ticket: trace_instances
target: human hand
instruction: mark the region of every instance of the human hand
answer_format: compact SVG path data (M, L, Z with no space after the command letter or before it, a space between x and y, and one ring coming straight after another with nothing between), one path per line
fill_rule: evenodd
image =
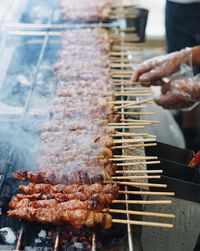
M133 74L132 78L132 82L138 82L136 81L145 82L140 84L147 86L154 85L162 85L163 83L162 78L169 76L179 70L181 64L186 63L190 63L191 60L192 62L192 49L188 48L187 48L180 51L171 53L167 55L153 58L145 61L136 68Z
M194 106L199 100L200 102L200 82L196 80L192 79L175 79L168 83L164 84L161 88L161 94L160 96L155 98L155 102L159 105L163 106L164 108L171 109L179 109L188 108Z

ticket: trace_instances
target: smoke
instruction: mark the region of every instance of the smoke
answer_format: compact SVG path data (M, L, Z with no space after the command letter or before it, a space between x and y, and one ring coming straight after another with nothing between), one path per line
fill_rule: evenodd
M49 119L49 103L54 95L57 82L52 68L55 60L58 46L55 38L50 39L45 49L42 62L37 70L38 63L42 49L44 37L8 37L8 39L5 49L0 58L0 69L3 64L4 58L7 59L2 71L1 70L0 101L0 171L3 171L9 160L10 154L13 151L11 166L12 164L12 170L37 170L37 166L36 161L39 156L42 146L38 133L38 129L41 124ZM12 46L11 55L7 56L7 52ZM11 40L14 41L12 45L8 42Z

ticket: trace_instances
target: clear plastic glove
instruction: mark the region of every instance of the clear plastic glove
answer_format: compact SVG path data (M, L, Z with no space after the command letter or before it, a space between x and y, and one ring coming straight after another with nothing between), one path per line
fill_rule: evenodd
M163 106L164 108L171 109L179 109L190 108L197 104L200 99L200 81L195 79L187 79L181 78L183 79L177 79L173 80L170 82L162 85L161 90L161 94L159 97L155 97L155 102L159 105Z
M132 77L132 81L135 82L139 81L144 83L143 85L147 86L154 85L162 85L163 83L162 78L167 77L171 75L179 70L181 65L185 63L189 64L190 66L192 63L192 50L191 48L187 48L180 51L171 53L167 55L153 58L149 60L144 61L144 63L140 64L135 70Z

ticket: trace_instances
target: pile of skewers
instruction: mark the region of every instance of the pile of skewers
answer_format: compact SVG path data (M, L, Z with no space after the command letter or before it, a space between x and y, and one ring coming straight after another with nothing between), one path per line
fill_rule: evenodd
M140 61L136 58L130 59L127 51L140 51L140 47L134 43L139 40L132 28L123 30L117 29L88 28L64 31L62 38L62 49L58 54L58 60L54 67L57 78L59 82L55 97L50 108L51 120L41 125L39 129L40 138L43 143L43 150L38 161L38 172L18 172L14 174L15 178L33 182L25 186L20 186L20 192L10 203L9 217L16 217L30 221L60 225L68 223L75 227L87 226L92 227L100 225L107 230L114 223L132 224L163 227L171 228L172 224L154 222L134 221L115 219L111 217L110 213L151 216L167 218L175 218L173 214L111 209L111 204L170 204L171 200L155 200L151 201L139 200L129 200L129 195L162 195L173 196L174 193L165 192L133 191L127 190L127 186L143 188L148 187L166 188L166 184L139 182L135 179L153 179L160 178L161 170L134 170L129 168L139 164L155 164L159 162L156 156L118 155L112 153L114 149L139 148L156 145L156 137L147 133L128 132L129 128L133 130L141 129L158 122L151 120L128 119L125 115L144 115L139 109L153 102L148 89L132 86L130 79L132 72L132 64ZM139 97L143 99L133 101L127 100L126 96ZM119 194L125 195L127 199L123 200L116 199Z

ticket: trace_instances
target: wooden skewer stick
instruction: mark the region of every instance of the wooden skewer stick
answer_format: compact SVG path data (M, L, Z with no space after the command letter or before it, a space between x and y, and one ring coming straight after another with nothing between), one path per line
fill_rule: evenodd
M156 141L156 139L154 138L145 139L147 138L143 139L117 139L113 140L114 145L115 144L130 143L135 143L140 142L138 143L143 142L149 142Z
M149 133L136 133L122 132L116 132L115 134L111 134L112 138L113 137L117 136L116 137L128 136L126 137L131 136L137 136L135 137L141 136L156 137L156 136L148 134Z
M117 126L109 126L114 128L117 129L143 129L146 127L144 126L129 126L117 125L119 126L115 125Z
M119 191L119 194L123 194L134 195L144 195L159 196L175 196L175 193L173 192L158 192L142 191Z
M120 69L114 70L116 69L111 69L111 72L114 74L127 74L125 75L129 74L132 75L133 73L133 71L131 70L126 70ZM118 57L117 59L119 59Z
M126 63L120 64L122 63L112 63L108 66L111 68L111 71L117 69L117 68L126 69L130 69L128 70L132 69L132 65L128 63L124 64Z
M153 120L142 120L138 119L140 120L132 119L121 119L122 122L137 122L138 120L139 124L141 122L147 122L153 124L159 124L160 122L161 121Z
M130 85L134 87L132 82L130 80L126 80L117 79L113 80L112 79L112 84L116 86L121 86L128 85L129 86Z
M136 56L141 56L142 55L140 51L136 53L134 50L134 52L130 51L132 52L128 51L111 51L109 54L109 56L121 56L119 57L131 55Z
M136 158L137 160L138 157L142 159L145 159L147 157L157 158L156 159L159 157L155 156L147 156L133 155L113 155L113 157L117 158L121 158L125 159L130 158L128 159Z
M130 149L134 148L132 149L137 148L150 147L157 146L157 143L152 143L150 144L133 144L118 146L114 146L110 149L114 149L112 150L117 149L129 149L132 148Z
M132 33L134 32L130 33L117 33L119 34L115 33L108 33L109 38L113 38L116 39L114 38L118 39L122 39L122 41L125 37L125 39L129 39L138 38L138 34L136 33Z
M163 173L163 170L120 170L115 172L117 174L159 174Z
M121 93L123 92L116 93L116 91L113 95L116 97L126 97L127 96L132 97L136 97L140 96L141 97L152 96L152 94L150 93L134 93L126 92L128 93L125 92Z
M142 82L138 82L133 82L130 80L114 79L113 79L111 84L115 85L113 86L119 86L117 87L122 86L131 87L138 90L144 90L144 87L139 87L141 88L133 86L136 84L142 84ZM150 82L143 82L144 83L148 84ZM145 87L146 89L149 87Z
M117 112L118 114L131 115L155 115L155 113L153 112Z
M175 216L174 214L162 213L151 212L137 211L127 210L111 209L104 209L103 212L114 213L124 214L135 215L147 216L154 217L169 218L173 218L174 220Z
M135 42L139 40L138 36L126 37L128 36L118 36L120 37L114 36L109 36L109 37L112 42L113 40L115 44L119 42L120 44L124 42Z
M115 92L121 92L127 94L127 93L134 94L142 94L140 93L144 94L147 93L145 94L150 94L152 93L148 90L135 90L135 88L133 87L123 87L113 86L114 93Z
M151 125L153 123L147 122L140 122L136 123L138 122L132 123L128 122L126 123L120 122L122 123L118 122L120 123L110 123L107 125L112 126L133 126L137 125L135 126L139 125L143 126L147 125Z
M152 183L146 183L140 182L142 183L138 182L122 182L116 181L118 182L114 182L120 185L124 185L136 187L154 187L163 188L167 188L167 185L165 184L160 184L154 183L156 184Z
M135 27L130 27L123 29L119 28L113 29L115 28L112 28L111 32L128 32L135 31Z
M138 45L134 45L134 43L130 45L113 45L112 47L112 51L121 51L121 52L129 50L132 51L130 50L135 51L141 51L144 49L141 47L136 46Z
M173 228L173 225L171 224L163 223L149 222L143 221L129 220L113 219L112 218L112 223L123 224L137 225L146 226L158 227L169 228Z
M152 98L144 100L141 101L135 102L134 101L133 105L138 105L146 103L151 103L155 100ZM131 106L130 102L129 104L125 104L117 107L117 109L119 109L126 108Z
M146 176L148 175L143 176L139 176L135 175L136 176L112 176L112 179L115 180L128 180L126 179L132 180L137 179L135 180L142 179L159 179L162 177L157 175L158 176Z
M141 162L140 160L139 162L135 162L121 163L115 164L118 166L127 166L125 167L130 166L134 166L145 165L156 164L160 164L160 161L143 161Z
M115 204L119 204L117 203L124 204L138 204L153 205L171 204L173 202L170 200L113 200L112 203Z
M140 105L142 105L137 103L141 101L137 101L123 100L116 100L114 101L110 101L107 103L112 104L119 105L123 104L123 105L127 104Z
M137 156L139 157L132 156L134 157L126 158L112 158L109 160L116 161L123 161L138 160L156 160L159 158L156 156L149 156L151 157L147 156Z
M124 58L110 57L110 59L112 62L121 63L125 63L123 62L130 63L140 63L143 61L140 59L132 59ZM133 75L133 70L132 73Z

